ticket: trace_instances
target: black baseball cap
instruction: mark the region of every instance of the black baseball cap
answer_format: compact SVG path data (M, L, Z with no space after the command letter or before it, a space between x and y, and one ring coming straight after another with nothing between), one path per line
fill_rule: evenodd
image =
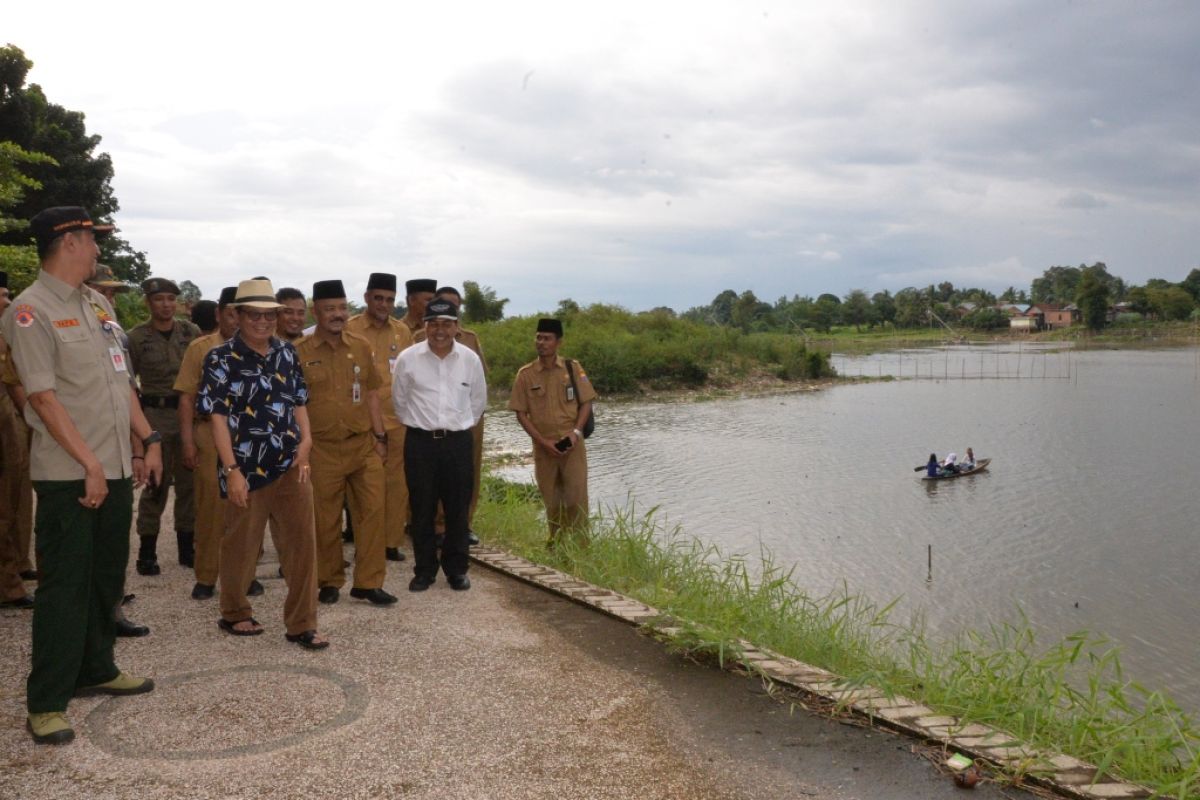
M44 256L50 244L60 236L70 232L81 230L91 230L97 240L112 233L116 228L110 224L96 225L84 208L75 206L60 206L45 209L33 217L29 222L36 241L39 259Z

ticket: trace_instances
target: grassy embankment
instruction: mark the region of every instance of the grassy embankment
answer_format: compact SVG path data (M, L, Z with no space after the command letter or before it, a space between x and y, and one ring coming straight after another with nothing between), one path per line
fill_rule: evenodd
M726 553L675 531L659 530L652 511L641 516L632 510L611 510L596 519L591 544L547 550L540 500L534 487L514 484L488 476L476 521L487 542L636 598L690 624L672 643L686 652L719 657L734 650L733 642L740 638L845 676L850 685L867 684L921 701L939 711L1006 730L1023 742L1073 755L1177 798L1197 797L1200 757L1196 750L1200 732L1167 695L1147 690L1124 676L1117 651L1101 637L1083 631L1051 644L1040 643L1025 619L937 642L917 627L899 625L890 619L891 608L845 591L822 597L810 597L766 551L756 556Z
M827 354L807 348L802 337L779 333L744 333L739 330L705 325L654 313L635 314L615 307L594 305L564 319L566 332L560 354L580 361L597 391L604 395L628 395L664 390L725 388L756 383L784 384L832 376ZM488 361L490 386L503 390L510 388L518 368L536 358L533 346L537 318L530 316L471 326L479 335Z

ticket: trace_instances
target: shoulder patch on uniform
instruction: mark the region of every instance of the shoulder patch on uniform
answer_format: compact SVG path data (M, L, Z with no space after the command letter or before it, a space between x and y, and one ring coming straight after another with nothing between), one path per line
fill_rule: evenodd
M13 310L15 322L19 327L26 328L31 326L34 321L34 307L27 304L22 304L16 306Z

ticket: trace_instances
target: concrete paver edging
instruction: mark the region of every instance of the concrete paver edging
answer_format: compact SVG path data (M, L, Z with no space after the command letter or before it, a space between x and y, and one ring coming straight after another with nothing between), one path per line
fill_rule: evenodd
M979 723L965 723L906 698L888 695L870 686L851 686L832 672L771 652L743 639L737 643L740 652L731 653L726 661L767 679L844 708L875 723L919 739L937 742L947 749L987 763L1004 773L1080 800L1107 800L1113 798L1144 798L1153 795L1151 789L1105 775L1098 776L1098 767L1066 755L1041 751L1014 740L1011 734ZM576 577L487 545L470 548L474 562L628 623L670 638L684 631L678 621L633 598L588 583Z

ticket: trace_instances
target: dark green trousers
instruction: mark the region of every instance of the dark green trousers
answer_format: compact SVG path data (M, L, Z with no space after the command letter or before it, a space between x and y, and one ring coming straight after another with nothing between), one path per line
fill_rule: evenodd
M119 673L113 659L115 633L114 610L122 597L129 550L133 487L131 479L107 480L109 494L98 509L87 509L78 502L84 494L84 481L33 481L38 503L35 522L36 549L40 573L32 624L32 667L27 683L27 705L29 713L64 712L77 687L94 685L114 679Z

